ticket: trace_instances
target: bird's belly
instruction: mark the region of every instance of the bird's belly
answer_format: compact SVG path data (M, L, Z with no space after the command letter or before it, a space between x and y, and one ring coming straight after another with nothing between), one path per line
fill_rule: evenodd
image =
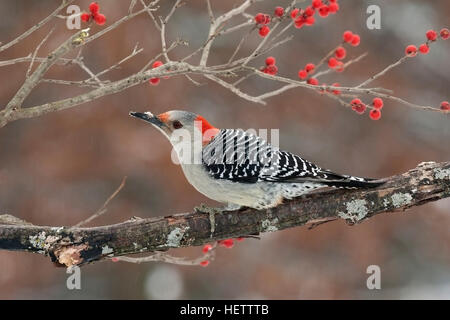
M183 165L183 170L188 180L195 189L209 198L219 202L235 204L243 206L253 207L255 200L264 196L264 192L258 184L252 184L238 183L224 179L217 180L213 178L199 165Z
M213 178L203 169L201 165L193 165L183 165L183 170L189 182L201 193L209 198L219 202L244 206L260 209L274 207L281 203L283 199L289 199L300 196L323 186L316 183L282 183L266 182L246 183L234 182L229 180L223 179L218 180Z

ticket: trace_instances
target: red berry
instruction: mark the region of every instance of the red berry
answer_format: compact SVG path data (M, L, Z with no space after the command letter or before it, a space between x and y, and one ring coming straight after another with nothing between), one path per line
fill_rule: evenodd
M151 78L149 81L151 85L158 85L160 81L160 78Z
M219 244L227 248L232 248L234 246L234 242L233 239L227 239L219 241Z
M377 97L373 99L373 107L376 109L382 109L383 107L383 100L380 98Z
M440 109L446 111L450 111L450 105L448 101L442 101L440 105Z
M365 112L366 108L365 104L363 104L361 100L357 98L353 99L351 102L352 111L353 110L359 114L363 114Z
M156 61L152 64L152 68L156 68L162 66L163 64L163 62L158 60Z
M337 66L338 62L338 60L336 58L332 57L328 60L328 66L331 68L333 68Z
M429 46L426 44L421 44L419 47L419 51L423 54L427 54L429 51Z
M259 35L262 37L268 36L267 35L270 31L269 27L268 27L266 25L262 26L259 30Z
M263 13L259 13L255 16L254 20L255 18L256 23L261 24L263 24L265 21L265 15Z
M333 89L332 92L334 95L340 95L341 93L341 91L336 89ZM332 86L334 87L338 87L341 85L338 83L333 83Z
M295 25L295 28L299 29L306 23L306 19L303 18L303 16L301 16L294 21Z
M309 73L313 72L315 68L315 65L312 63L308 63L307 65L306 63L305 70L308 74Z
M442 28L440 31L440 35L442 39L447 40L449 38L450 32L447 28Z
M347 30L343 34L343 40L348 43L352 41L353 39L353 34L352 32Z
M118 262L120 260L116 257L114 257L110 259L112 260L110 261L114 262Z
M379 120L381 118L381 114L380 110L376 109L372 109L369 114L370 118L373 120Z
M327 17L329 14L329 10L328 6L324 5L322 6L318 9L318 11L320 16L323 17Z
M264 72L271 75L276 75L278 71L278 70L277 66L273 65L270 65L265 68Z
M313 85L318 85L319 83L319 81L315 78L309 78L307 81L308 84Z
M99 6L97 2L93 2L89 5L89 9L91 13L95 15L96 14L99 12Z
M315 8L319 8L323 5L322 0L313 0L312 3L312 7Z
M328 7L330 13L334 14L335 13L339 10L339 6L338 3L330 3Z
M314 16L308 16L305 20L305 24L310 26L314 24L315 22L315 20Z
M291 12L290 14L292 19L296 18L296 17L300 10L298 8L294 8Z
M207 244L202 248L202 252L206 254L208 252L212 249L212 245L211 244Z
M265 62L267 66L271 65L275 65L276 61L274 57L270 56L271 57L267 57L265 61Z
M339 61L337 63L337 68L336 66L335 71L339 72L343 72L344 70L344 66L343 62Z
M426 33L426 35L427 39L431 41L435 41L437 38L437 32L433 30L428 30Z
M307 6L309 7L306 7L304 11L304 15L308 17L313 16L315 12L315 9L311 6Z
M275 8L274 15L280 17L282 17L284 13L284 8L279 6Z
M338 59L344 59L346 56L346 49L342 47L338 47L335 51L335 57Z
M204 260L200 262L200 266L205 267L207 267L210 263L210 261L206 260Z
M408 45L405 50L405 54L410 57L412 57L416 56L417 52L417 47L413 45Z
M265 19L264 24L266 24L270 23L271 20L270 15L266 14L265 15Z
M352 107L354 105L358 105L362 103L362 101L360 99L356 98L354 98L351 102Z
M360 43L360 36L356 34L354 34L350 43L353 46L358 46Z
M304 70L300 70L298 73L299 78L303 80L307 78L307 72Z
M106 17L102 14L94 14L94 18L95 22L99 25L103 25L106 21Z
M88 22L90 19L91 15L87 13L82 13L80 17L83 22Z

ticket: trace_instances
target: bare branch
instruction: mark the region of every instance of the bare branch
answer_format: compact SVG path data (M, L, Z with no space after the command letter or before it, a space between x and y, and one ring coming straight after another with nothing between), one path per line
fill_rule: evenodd
M49 55L46 60L41 63L32 74L32 75L27 78L21 88L17 92L10 102L7 105L5 109L7 111L20 108L22 104L25 99L36 85L38 84L40 80L48 70L56 61L58 59L70 51L79 46L80 46L88 34L88 29L86 29L78 32L69 38Z

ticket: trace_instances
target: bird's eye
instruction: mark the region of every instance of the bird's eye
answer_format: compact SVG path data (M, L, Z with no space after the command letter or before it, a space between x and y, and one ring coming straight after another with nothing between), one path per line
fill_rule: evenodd
M173 125L174 129L179 129L183 127L182 123L179 121L177 120L173 122Z

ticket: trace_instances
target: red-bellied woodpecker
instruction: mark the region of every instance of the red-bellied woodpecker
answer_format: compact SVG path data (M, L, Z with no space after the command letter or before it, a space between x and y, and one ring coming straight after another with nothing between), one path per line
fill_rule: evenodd
M156 116L149 112L142 113L136 112L130 112L131 116L139 118L150 123L157 128L169 139L178 155L184 173L190 184L207 197L220 202L228 204L229 209L243 206L259 209L275 207L285 199L291 199L310 192L315 189L326 187L351 188L369 188L379 186L382 182L370 179L338 174L321 168L297 155L276 148L258 136L236 129L217 129L210 124L201 116L190 112L174 110L166 112Z

